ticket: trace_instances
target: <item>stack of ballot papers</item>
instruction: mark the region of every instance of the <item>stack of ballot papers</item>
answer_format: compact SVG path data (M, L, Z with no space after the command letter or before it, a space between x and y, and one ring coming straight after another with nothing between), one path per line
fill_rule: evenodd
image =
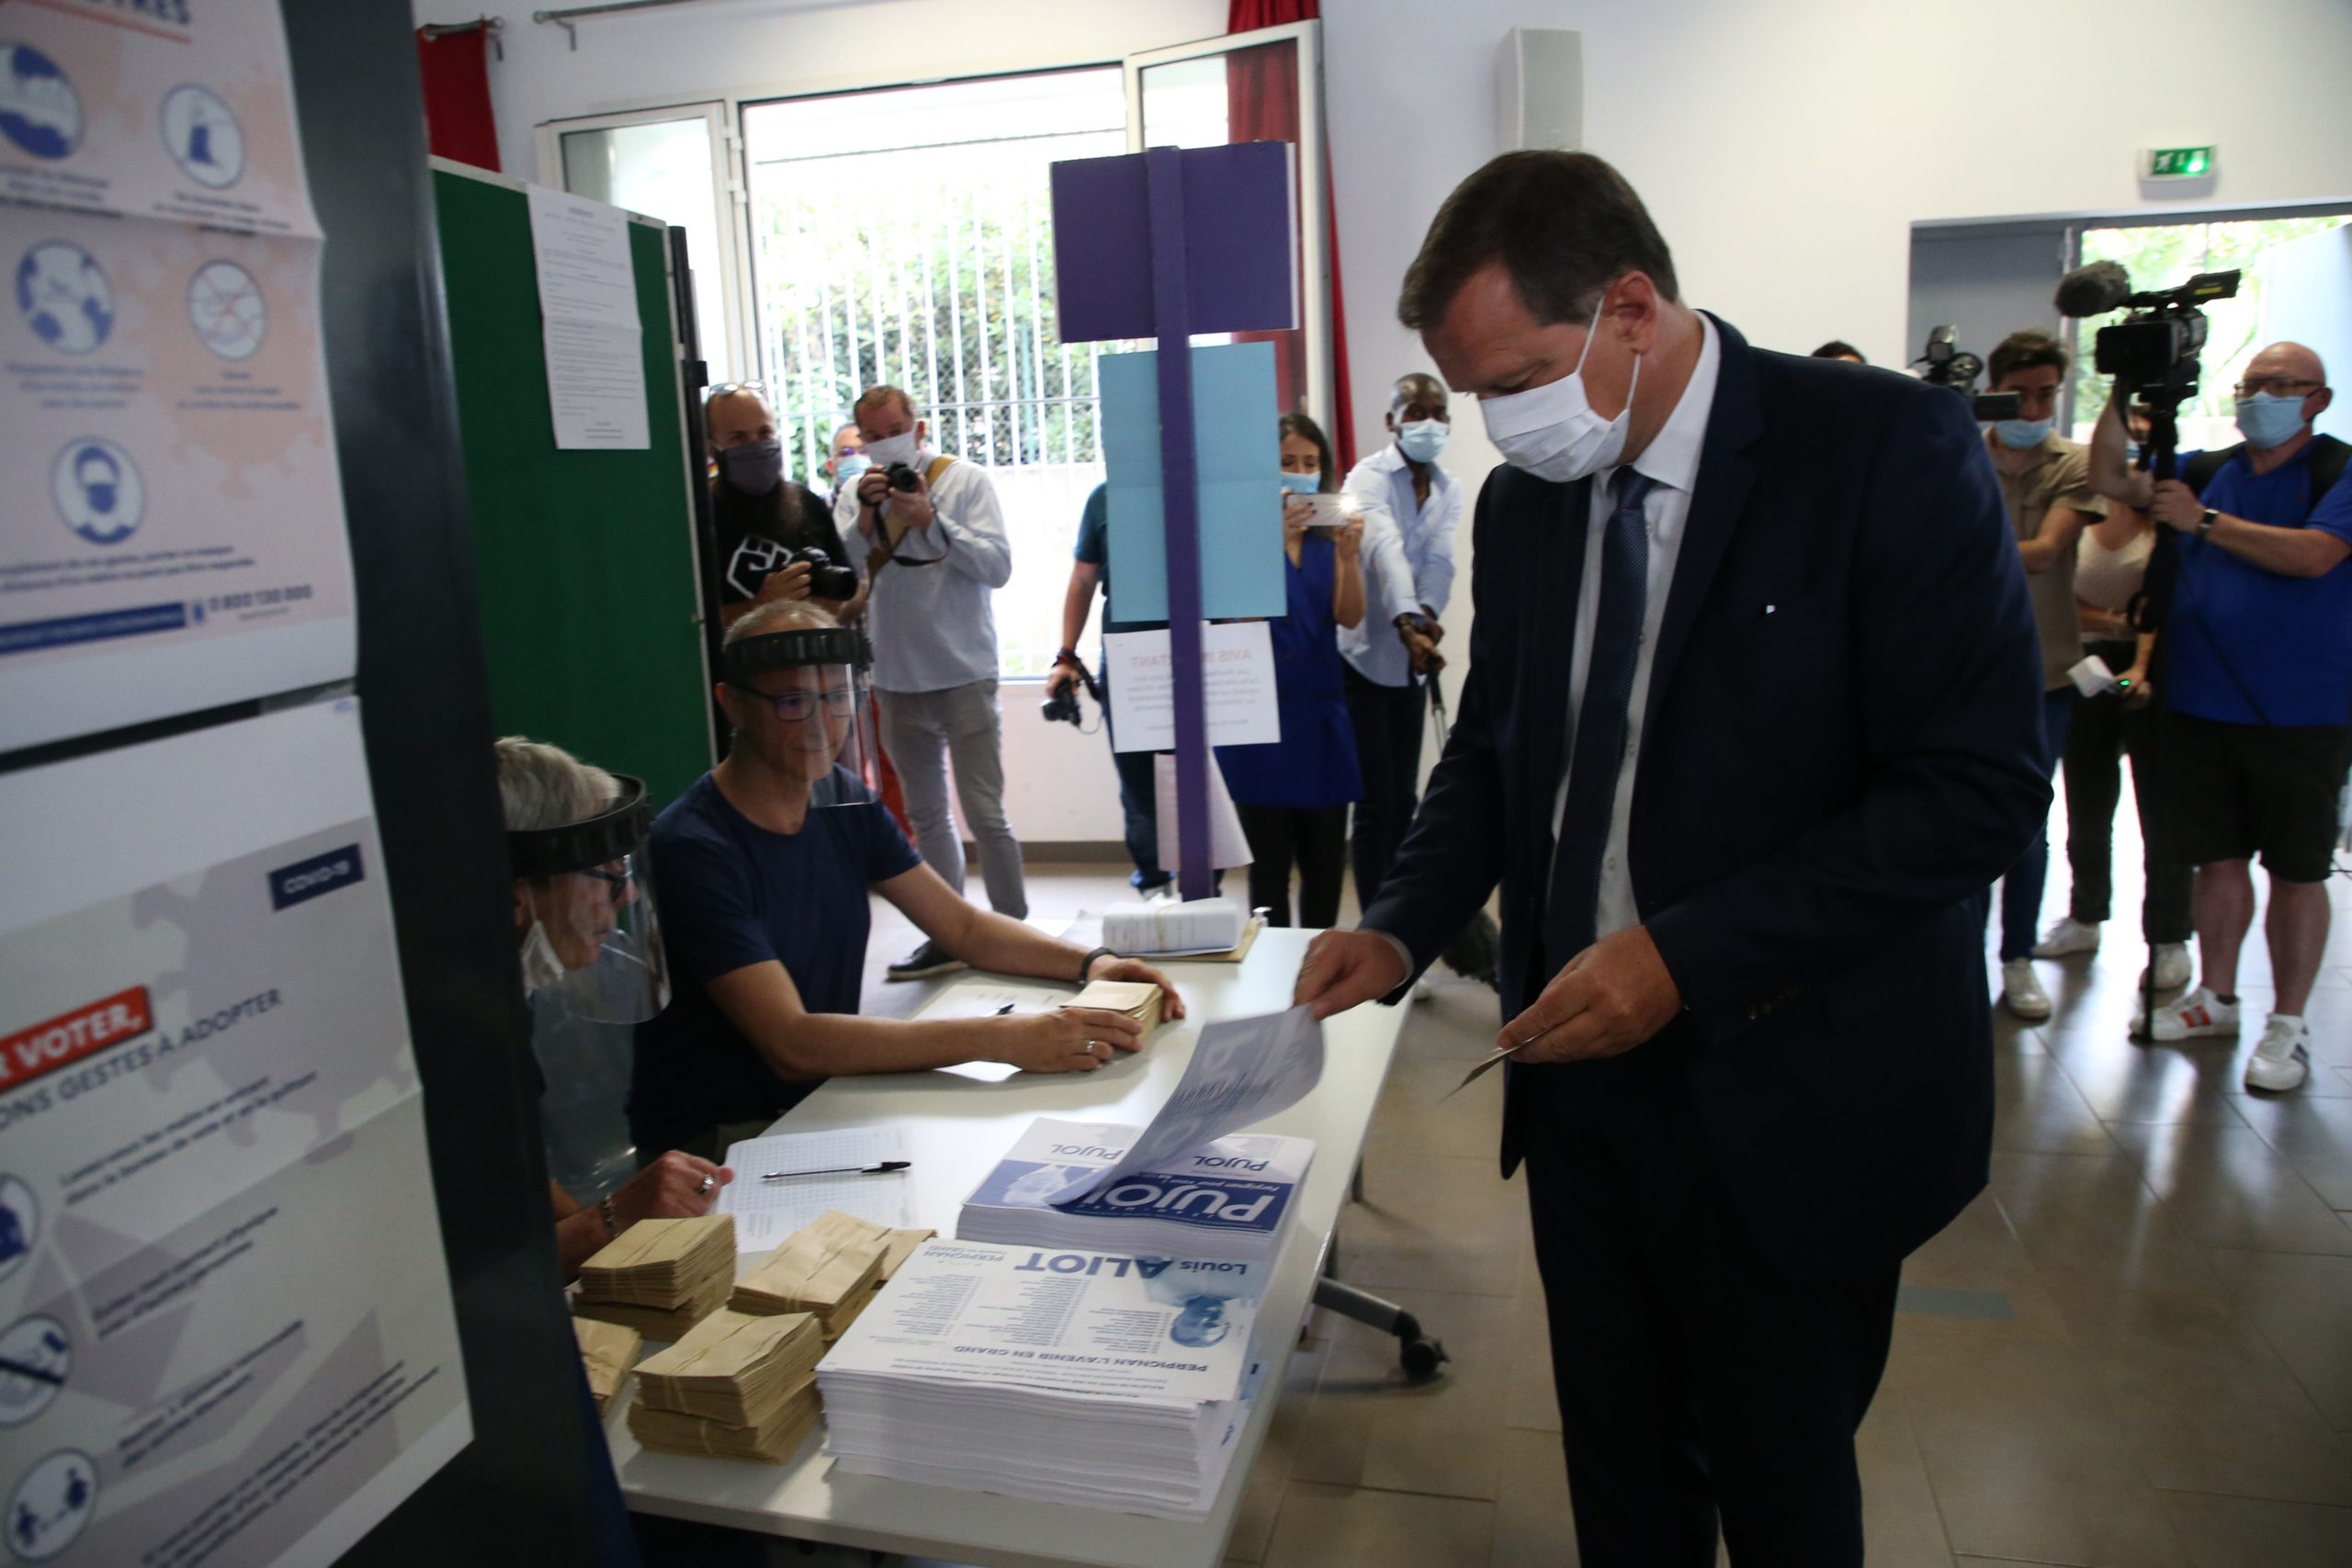
M1102 944L1117 953L1153 956L1170 956L1228 952L1240 942L1248 924L1248 911L1239 904L1227 897L1177 902L1124 903L1108 906L1102 917Z
M1114 1251L1144 1256L1269 1264L1277 1255L1315 1150L1312 1140L1265 1134L1231 1134L1141 1170L1122 1163L1143 1130L1130 1125L1036 1120L967 1199L956 1224L960 1240Z
M830 1211L793 1235L737 1283L728 1303L735 1312L752 1314L812 1314L819 1321L824 1339L835 1339L872 1301L892 1253L893 1231L838 1211Z
M1253 1338L1264 1268L1248 1263L1161 1260L1114 1254L931 1241L915 1251L891 1286L828 1352L817 1373L827 1414L828 1450L843 1471L1054 1502L1197 1520L1212 1509L1258 1386Z
M821 1410L812 1374L823 1347L820 1326L808 1314L757 1317L721 1308L689 1332L681 1341L638 1365L638 1393L628 1416L631 1430L645 1448L662 1451L784 1462L792 1458Z
M1148 1039L1161 1022L1163 996L1160 987L1148 982L1098 980L1091 983L1064 1005L1069 1008L1089 1008L1124 1014L1136 1020L1141 1027L1140 1039Z
M596 1320L574 1317L573 1325L588 1383L600 1415L605 1413L636 1360L642 1345L642 1336L633 1329Z
M641 1220L582 1264L573 1314L636 1329L647 1338L673 1342L725 1303L733 1286L736 1253L732 1216L718 1214L696 1218Z

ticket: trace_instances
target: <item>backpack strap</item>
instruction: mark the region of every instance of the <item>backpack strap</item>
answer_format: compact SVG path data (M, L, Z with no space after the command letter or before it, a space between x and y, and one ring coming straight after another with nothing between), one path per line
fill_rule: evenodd
M2312 460L2312 504L2315 508L2321 499L2328 495L2342 478L2352 457L2352 445L2328 434L2318 434L2313 443Z
M2226 449L2201 451L2180 468L2181 477L2190 489L2200 495L2223 467L2245 453L2245 445L2241 443Z

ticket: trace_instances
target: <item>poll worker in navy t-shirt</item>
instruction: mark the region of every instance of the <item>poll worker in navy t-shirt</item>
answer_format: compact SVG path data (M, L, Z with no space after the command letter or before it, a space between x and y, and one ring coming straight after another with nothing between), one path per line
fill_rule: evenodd
M731 1142L756 1135L827 1077L998 1061L1035 1072L1092 1071L1141 1043L1136 1021L1102 1010L932 1021L858 1017L871 890L889 900L932 940L975 968L1075 985L1100 978L1150 982L1167 991L1166 1017L1182 1017L1182 1001L1158 970L1097 948L1093 953L968 903L922 862L879 802L842 787L841 752L854 728L854 689L847 663L765 669L759 639L838 627L831 615L803 600L762 604L729 628L718 695L733 731L729 755L659 815L650 840L656 902L674 978L671 1003L638 1031L628 1122L639 1150L679 1148L718 1159Z
M2256 355L2234 390L2243 446L2214 457L2181 454L2178 479L2161 480L2126 464L2120 382L2092 438L2092 482L2105 494L2143 510L2178 538L2178 571L2159 634L2167 665L2155 698L2170 715L2163 751L2180 858L2197 866L2193 902L2201 970L2199 987L2157 1009L2144 1032L2157 1042L2238 1033L2237 959L2256 906L2249 863L2257 852L2271 880L2267 935L2276 989L2273 1011L2244 1072L2248 1089L2279 1093L2300 1087L2308 1074L2312 1034L2304 1015L2327 940L2338 800L2352 754L2352 483L2342 443L2314 434L2313 423L2333 400L2320 355L2299 344L2275 343Z

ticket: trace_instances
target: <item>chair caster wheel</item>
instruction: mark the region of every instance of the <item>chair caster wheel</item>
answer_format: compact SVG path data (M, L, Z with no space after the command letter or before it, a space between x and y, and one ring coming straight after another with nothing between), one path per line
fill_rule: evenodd
M1400 1346L1400 1361L1407 1375L1417 1382L1437 1376L1441 1365L1450 1359L1442 1343L1437 1339L1426 1337L1419 1337L1403 1340Z

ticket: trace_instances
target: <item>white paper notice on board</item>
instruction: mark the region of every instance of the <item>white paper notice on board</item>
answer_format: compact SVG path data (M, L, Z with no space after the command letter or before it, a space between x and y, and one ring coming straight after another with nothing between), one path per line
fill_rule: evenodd
M320 243L301 237L232 233L160 219L47 211L0 203L0 262L17 280L13 300L0 310L0 459L13 481L0 491L0 750L349 678L355 660L354 590L319 321Z
M1203 681L1208 741L1213 745L1272 743L1281 738L1270 629L1263 620L1207 625L1203 627ZM1174 698L1168 630L1104 634L1103 646L1111 694L1112 722L1117 752L1171 750L1175 744Z
M1219 871L1251 864L1253 855L1219 767L1212 756L1207 772L1209 787L1210 866ZM1181 865L1180 814L1174 755L1163 754L1155 757L1155 803L1159 865Z
M322 704L0 777L0 818L42 827L18 838L0 901L0 1333L9 1359L56 1374L0 1386L9 1544L24 1561L150 1564L324 1562L334 1559L470 1439L469 1415L356 705Z
M650 446L642 341L626 214L608 204L533 185L526 189L542 315L545 357L556 445L561 449L644 449Z

